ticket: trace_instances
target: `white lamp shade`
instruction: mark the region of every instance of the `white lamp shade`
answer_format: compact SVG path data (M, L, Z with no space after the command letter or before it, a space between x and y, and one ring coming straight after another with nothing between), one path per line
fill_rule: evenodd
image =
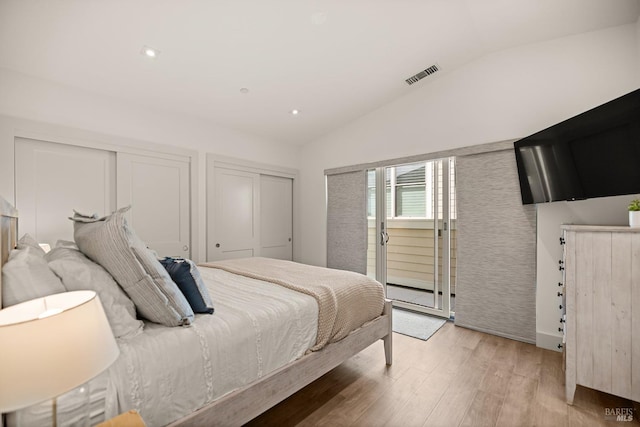
M57 294L36 299L0 310L0 412L10 412L55 397L72 389L94 377L110 366L118 357L119 351L99 298L94 291L76 291Z

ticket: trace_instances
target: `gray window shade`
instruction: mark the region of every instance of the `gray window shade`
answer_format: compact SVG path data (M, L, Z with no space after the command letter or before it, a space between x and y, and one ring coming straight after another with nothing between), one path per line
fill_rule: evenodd
M367 192L366 175L365 170L327 176L327 267L353 271L366 275L367 249L367 208L366 204Z
M455 324L527 342L536 342L536 228L535 208L531 205L522 206L513 149L458 157L456 161L457 199L458 205L456 311Z

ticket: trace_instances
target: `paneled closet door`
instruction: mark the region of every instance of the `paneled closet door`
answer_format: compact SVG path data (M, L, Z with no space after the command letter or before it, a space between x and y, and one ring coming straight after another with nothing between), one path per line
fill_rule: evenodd
M209 227L207 256L209 260L218 260L258 256L260 247L260 223L258 219L260 214L260 175L255 173L218 167L214 167L211 174L214 182L208 181L208 221Z
M15 163L16 206L20 214L20 234L31 233L39 242L48 243L53 247L58 238L73 241L73 223L67 218L73 215L73 210L89 214L96 213L102 216L112 212L116 205L116 157L115 152L23 138L15 138Z
M132 206L127 218L136 233L147 245L161 256L181 256L190 259L190 166L188 162L174 159L160 158L122 153L117 153L117 207L121 208L128 205Z
M293 180L289 178L266 175L260 175L260 220L261 224L260 249L260 256L288 260L292 260L292 225L293 217L292 212L293 208L292 203Z

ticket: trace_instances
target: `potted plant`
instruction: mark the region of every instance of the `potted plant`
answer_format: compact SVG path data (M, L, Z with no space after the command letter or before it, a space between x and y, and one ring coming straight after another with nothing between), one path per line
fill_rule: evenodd
M632 200L628 207L629 213L629 223L630 227L640 227L640 199Z

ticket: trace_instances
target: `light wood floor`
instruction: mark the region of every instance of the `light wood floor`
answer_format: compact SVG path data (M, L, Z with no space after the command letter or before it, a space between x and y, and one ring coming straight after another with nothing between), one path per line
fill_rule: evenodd
M252 421L248 426L447 426L610 426L639 425L640 405L636 404L634 422L618 422L605 420L605 408L627 408L635 406L632 402L578 386L573 407L565 403L561 353L541 349L531 345L465 329L448 323L426 342L394 333L394 363L390 368L385 366L382 342L376 343L288 399Z

